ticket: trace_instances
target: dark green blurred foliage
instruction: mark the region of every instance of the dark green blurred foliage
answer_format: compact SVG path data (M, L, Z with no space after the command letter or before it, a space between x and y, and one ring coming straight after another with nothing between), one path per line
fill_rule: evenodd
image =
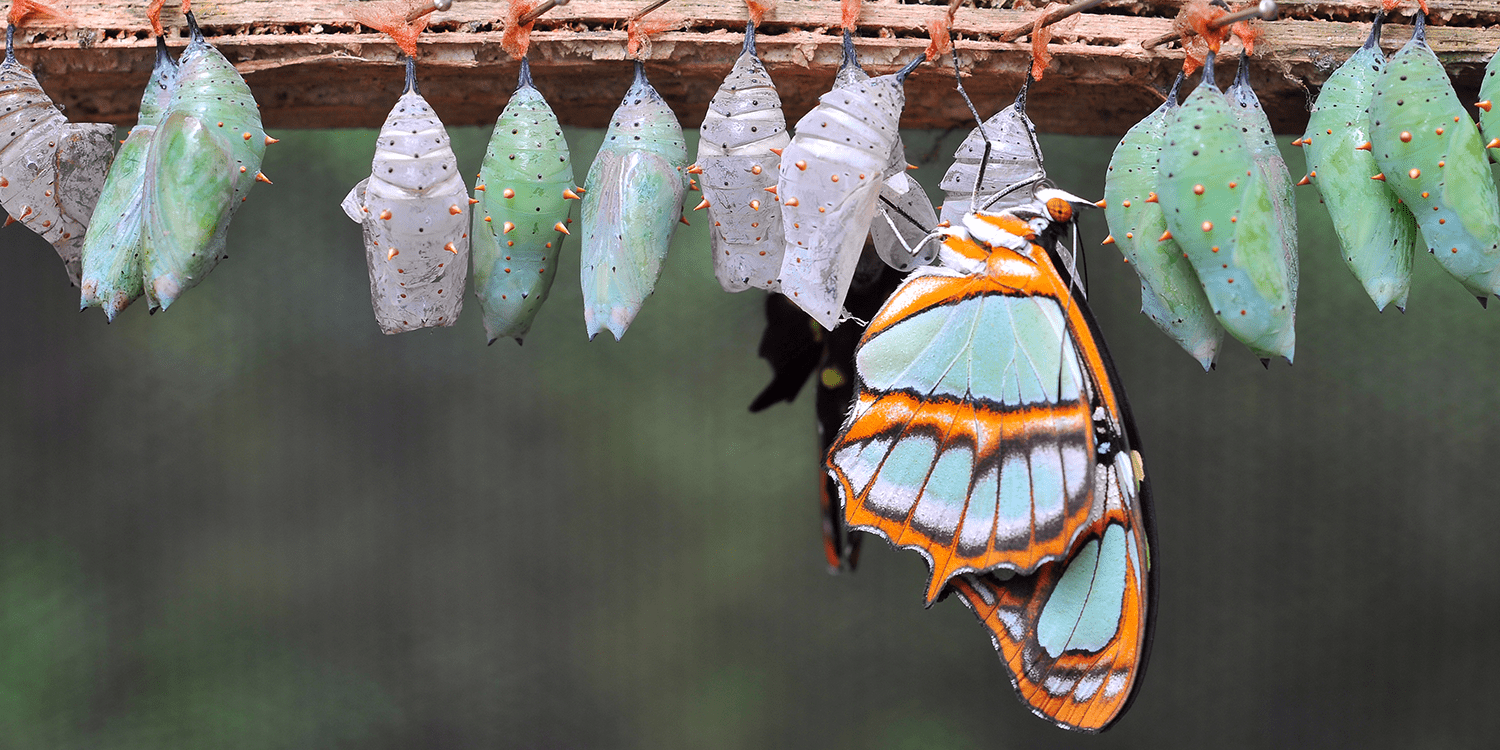
M83 314L50 247L18 225L0 232L8 274L0 394L0 748L868 748L872 750L1026 747L1463 747L1495 737L1500 657L1494 518L1500 322L1423 257L1407 314L1378 314L1338 258L1330 225L1310 187L1299 191L1303 254L1296 366L1265 369L1233 341L1208 375L1139 314L1138 281L1104 237L1102 215L1085 219L1093 306L1130 392L1155 487L1163 587L1154 658L1132 712L1102 738L1072 737L1026 714L978 623L954 600L922 609L923 562L872 541L856 575L828 576L819 543L816 440L811 395L753 416L745 408L770 375L755 351L763 320L760 293L722 294L711 275L703 213L680 231L659 286L622 342L584 340L575 232L565 246L559 283L522 348L503 340L488 348L472 296L457 327L383 337L372 319L359 230L337 203L368 170L374 131L287 132L267 153L266 174L231 228L229 259L167 312L150 318L138 303L108 327L96 309ZM1097 197L1113 140L1043 137L1051 176L1061 188ZM932 188L962 135L906 134L909 157ZM476 171L487 131L452 130L465 173ZM569 132L580 180L602 132Z

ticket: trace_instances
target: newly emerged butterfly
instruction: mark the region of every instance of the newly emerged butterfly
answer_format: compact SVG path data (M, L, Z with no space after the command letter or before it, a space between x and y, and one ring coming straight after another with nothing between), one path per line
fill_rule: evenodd
M1201 84L1177 110L1167 128L1166 143L1159 158L1159 200L1171 234L1191 263L1219 322L1267 364L1273 355L1292 360L1295 351L1293 277L1283 239L1284 224L1278 220L1271 193L1278 185L1263 173L1245 136L1244 127L1235 116L1235 107L1213 81L1213 53L1208 54Z
M970 211L977 210L996 211L1032 201L1032 191L1023 188L1040 182L1045 174L1035 128L1025 111L1027 92L1032 78L1028 76L1014 102L971 131L955 152L954 160L938 187L946 194L940 214L940 220L956 224Z
M183 293L200 282L224 256L229 223L256 180L265 180L258 170L268 141L252 92L230 62L205 40L191 11L186 14L191 39L178 62L178 81L153 138L146 161L142 259L144 291L151 307L166 309Z
M165 38L158 35L156 61L142 98L137 122L121 146L108 173L95 212L101 220L90 223L82 250L81 306L101 306L109 322L143 293L142 252L142 227L145 205L145 177L151 144L177 82L177 66L168 53Z
M1108 242L1116 244L1138 274L1141 284L1142 312L1204 367L1209 370L1216 358L1224 333L1189 261L1173 239L1164 236L1167 224L1155 192L1160 182L1157 163L1165 138L1167 126L1179 107L1178 92L1184 76L1179 74L1164 104L1127 132L1114 152L1105 177L1105 212L1111 234Z
M1413 38L1391 58L1375 85L1375 96L1370 107L1372 151L1383 177L1416 218L1425 243L1444 268L1484 305L1489 295L1500 291L1500 201L1479 132L1457 97L1441 62L1425 41L1425 16L1418 12Z
M1387 64L1378 44L1384 16L1378 15L1365 44L1328 78L1319 94L1302 141L1307 160L1310 183L1316 186L1324 201L1343 250L1342 257L1379 310L1392 303L1404 312L1409 292L1413 257L1423 243L1414 218L1386 181L1369 179L1380 170L1369 147L1371 123L1368 111L1375 94L1375 83Z
M819 104L796 124L796 134L783 154L777 190L782 202L786 248L780 273L782 292L827 329L832 330L840 320L845 297L875 212L885 173L889 166L904 102L903 80L924 59L919 56L895 73L863 80L852 80L821 96Z
M790 141L780 100L771 78L755 52L756 25L753 20L747 25L743 51L710 103L700 130L699 148L694 171L700 173L700 182L712 225L710 230L711 250L716 277L724 291L737 292L752 288L776 290L784 249L781 205L773 194L780 166L780 153Z
M1299 276L1298 237L1293 180L1278 147L1267 115L1249 82L1249 55L1241 52L1236 80L1225 93L1256 166L1257 174L1267 181L1272 213L1277 231L1277 241L1284 257L1290 296L1290 308L1295 315Z
M362 225L375 319L385 334L394 334L422 328L453 325L461 312L469 255L468 217L469 201L446 130L426 100L418 92L413 58L406 58L406 87L380 130L370 176L356 185L341 203L348 217Z
M1135 429L1123 390L1072 270L1052 248L1086 201L1058 190L1038 189L1033 202L995 214L971 213L946 234L939 265L918 269L903 282L870 323L855 352L857 397L848 420L828 452L827 467L838 482L847 524L921 553L932 569L925 597L930 604L951 586L988 627L1021 698L1037 714L1069 730L1100 731L1121 716L1135 690L1147 655L1155 594L1149 493Z
M490 343L503 336L522 341L552 286L571 208L573 176L568 147L555 114L531 81L529 59L522 57L518 87L498 119L484 157L472 223L475 286L484 314L485 329Z
M17 220L52 244L62 259L72 284L80 284L81 251L87 229L113 157L113 124L68 122L41 87L32 71L13 57L14 24L7 28L5 60L0 65L0 166L0 204L9 214L6 224Z
M750 405L750 412L758 412L780 401L792 402L809 379L813 380L821 457L825 453L844 422L854 398L854 350L865 328L862 322L873 317L904 276L888 265L875 253L872 244L865 245L845 302L851 318L830 333L783 295L768 295L766 303L767 324L760 342L759 355L770 363L774 378ZM825 559L831 571L852 570L857 566L861 535L850 533L844 522L835 480L825 472L821 477L819 492Z
M636 61L634 81L612 118L603 144L589 170L581 213L584 232L581 275L586 326L590 340L601 330L609 330L617 340L622 337L656 283L673 234L681 218L680 207L688 186L686 144L676 115L648 81L641 63Z

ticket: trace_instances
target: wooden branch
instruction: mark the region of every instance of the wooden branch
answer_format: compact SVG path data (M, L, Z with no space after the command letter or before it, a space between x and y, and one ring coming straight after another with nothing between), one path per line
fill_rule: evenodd
M400 92L402 77L395 44L351 20L350 3L327 0L197 0L193 8L210 39L246 75L270 128L376 127ZM1112 0L1064 24L1053 35L1054 62L1028 98L1029 111L1044 132L1121 134L1158 104L1183 58L1177 45L1144 51L1139 42L1169 32L1180 0ZM73 1L73 28L29 27L18 33L17 56L35 69L44 86L74 119L131 124L155 54L145 13L148 0ZM565 124L603 127L631 78L622 21L645 0L574 0L537 20L531 44L532 74ZM1337 65L1362 44L1380 0L1286 0L1282 20L1263 25L1252 77L1279 133L1302 133L1310 97ZM448 124L491 124L513 89L518 64L499 48L505 2L458 0L449 11L434 13L420 41L419 70L424 94ZM740 50L745 19L743 0L674 0L657 14L689 19L688 28L656 36L645 57L652 80L688 126L698 125L711 97ZM783 0L766 18L756 43L793 119L807 111L828 88L840 59L839 3L832 0ZM1000 33L1034 19L1036 12L964 7L953 24L969 91L986 115L1011 101L1030 63L1029 42L995 42ZM1428 35L1466 101L1477 91L1481 70L1500 42L1500 5L1490 0L1431 0L1434 24ZM871 72L889 72L926 48L925 23L945 12L945 5L867 0L860 20L860 57ZM904 128L967 127L971 118L955 92L946 60L921 66L908 80ZM1394 50L1410 36L1407 20L1387 24L1385 49ZM176 0L170 0L162 18L178 38L183 24ZM1223 54L1238 54L1238 42L1230 41Z

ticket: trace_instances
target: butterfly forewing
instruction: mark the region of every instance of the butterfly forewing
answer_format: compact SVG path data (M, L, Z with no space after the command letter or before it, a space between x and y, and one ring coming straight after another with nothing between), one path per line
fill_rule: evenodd
M849 526L881 534L899 547L917 549L928 557L933 569L927 593L930 602L954 574L1003 568L1029 575L1044 563L1068 556L1082 532L1113 508L1129 505L1129 498L1099 478L1112 472L1124 429L1119 404L1106 380L1105 359L1081 306L1045 251L1032 244L1025 254L998 248L980 273L964 276L950 269L919 272L901 286L870 325L855 360L860 390L849 423L829 452L829 467L840 484ZM968 240L948 239L949 250Z

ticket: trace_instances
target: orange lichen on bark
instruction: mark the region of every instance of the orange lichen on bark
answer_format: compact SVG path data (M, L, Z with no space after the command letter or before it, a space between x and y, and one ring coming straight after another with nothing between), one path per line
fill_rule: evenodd
M1181 36L1181 42L1185 55L1183 70L1185 74L1190 74L1203 64L1208 52L1212 51L1217 54L1222 43L1229 34L1229 29L1210 29L1209 24L1226 14L1225 10L1211 5L1205 0L1193 0L1185 5L1174 20L1174 26Z
M747 7L750 21L758 26L762 23L765 15L776 6L776 0L746 0Z
M155 36L165 36L164 31L161 21L161 13L166 0L152 0L147 9L147 17Z
M535 21L521 25L518 20L533 9L540 3L534 0L512 0L507 9L504 18L505 29L502 35L501 44L502 48L514 58L519 59L525 56L529 48L529 40Z
M1241 42L1247 54L1251 56L1255 55L1255 44L1261 34L1263 25L1261 21L1252 19L1231 24L1231 31Z
M841 0L841 26L843 30L849 31L853 32L856 28L861 9L861 0Z
M951 19L945 15L930 20L927 25L930 41L925 51L926 60L931 61L952 51L952 41L950 33Z
M58 24L68 25L72 23L73 17L64 10L35 0L13 0L8 13L8 21L19 28L32 21L39 20L46 20Z
M643 18L631 19L627 25L627 58L638 59L649 54L651 41L649 36L684 26L686 19L653 15Z
M1033 27L1030 34L1032 53L1031 77L1036 80L1041 80L1046 69L1050 63L1052 56L1048 47L1051 37L1051 27L1042 24L1049 6L1044 7L1033 22Z
M423 16L414 21L407 21L408 14L420 7L425 7L430 4L422 0L384 0L375 2L363 2L355 4L351 9L351 14L355 20L366 26L386 34L391 37L405 54L412 57L416 56L416 41L427 25L427 15Z

